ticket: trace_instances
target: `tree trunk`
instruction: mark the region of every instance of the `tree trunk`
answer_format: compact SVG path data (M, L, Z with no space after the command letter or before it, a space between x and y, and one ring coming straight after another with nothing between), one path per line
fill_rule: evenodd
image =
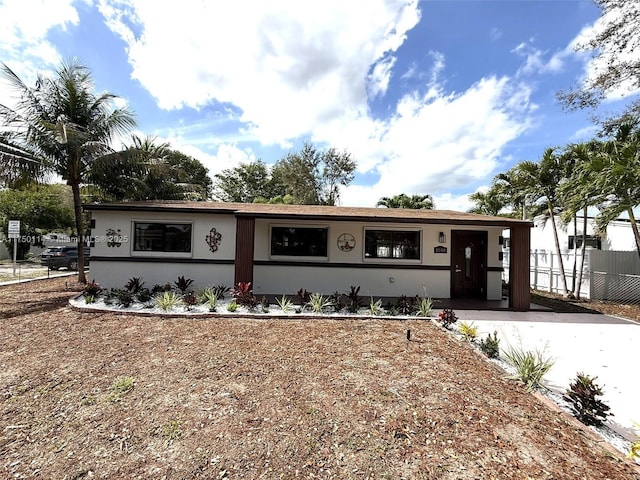
M82 208L79 183L77 182L70 183L72 189L74 206L75 222L78 237L77 238L78 260L78 283L86 283L86 278L84 270L85 261L84 260L84 229L82 212Z
M549 214L553 229L555 244L556 248L556 252L559 258L559 262L560 274L564 290L564 294L567 295L569 292L567 285L566 277L563 260L560 248L559 240L558 236L557 227L555 221L555 217L553 212L553 208L550 202L548 202L548 206Z
M637 223L635 217L633 213L633 209L629 207L628 212L629 218L631 223L632 231L633 231L636 244L636 247L638 255L640 255L640 234Z
M583 276L585 257L586 252L587 224L587 207L585 207L583 213L583 228L582 237L581 256L581 260L578 278L578 281L576 294L576 298L580 300L580 295Z
M574 257L572 271L572 286L571 291L575 293L576 289L577 267L577 215L574 211L573 217L574 237Z

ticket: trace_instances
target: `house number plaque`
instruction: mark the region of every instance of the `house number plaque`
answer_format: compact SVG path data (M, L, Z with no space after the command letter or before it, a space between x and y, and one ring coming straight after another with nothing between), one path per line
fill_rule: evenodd
M337 245L340 250L344 252L350 251L355 248L356 242L355 237L348 233L344 233L338 236Z

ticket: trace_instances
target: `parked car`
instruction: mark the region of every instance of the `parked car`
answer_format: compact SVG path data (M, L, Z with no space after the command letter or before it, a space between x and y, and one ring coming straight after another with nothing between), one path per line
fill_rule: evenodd
M41 265L46 266L52 270L56 270L63 267L69 270L78 270L78 249L74 246L61 246L59 247L48 247L41 255ZM90 257L90 248L84 248L85 266L89 265Z

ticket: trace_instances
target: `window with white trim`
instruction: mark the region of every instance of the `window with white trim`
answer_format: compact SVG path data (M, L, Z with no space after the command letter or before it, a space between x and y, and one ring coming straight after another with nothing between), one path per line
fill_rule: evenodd
M365 259L371 259L375 258L382 259L395 259L416 260L420 259L420 231L369 229L365 229Z
M192 225L188 223L138 222L134 222L134 229L133 250L137 252L161 252L190 253L192 246Z
M272 256L316 257L322 257L326 258L328 255L328 227L271 226L271 245L270 252Z

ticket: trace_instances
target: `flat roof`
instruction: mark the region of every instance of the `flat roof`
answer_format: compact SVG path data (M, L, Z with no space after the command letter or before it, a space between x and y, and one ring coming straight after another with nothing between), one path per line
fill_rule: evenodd
M483 215L446 210L376 208L335 206L248 203L177 201L133 201L127 202L84 204L84 210L97 211L163 212L232 214L238 217L285 219L329 220L338 221L367 221L432 224L475 225L504 227L523 226L532 227L532 222L507 217Z

